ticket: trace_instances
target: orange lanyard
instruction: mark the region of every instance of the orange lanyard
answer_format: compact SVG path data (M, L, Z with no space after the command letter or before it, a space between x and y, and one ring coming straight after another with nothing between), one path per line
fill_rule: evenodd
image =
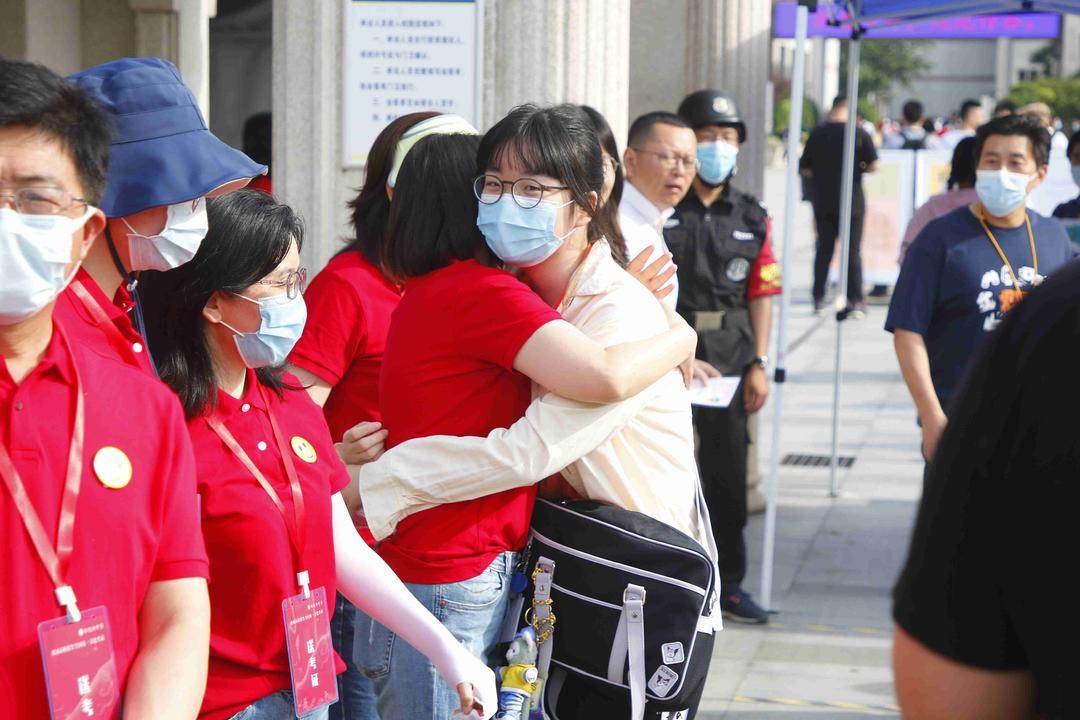
M980 212L977 216L987 236L1002 260L1008 268L1011 274L1015 290L1022 294L1019 277L1000 246L981 213ZM1029 216L1025 211L1025 219L1033 262L1033 268L1036 280L1038 277L1038 259Z
M85 405L80 375L68 342L58 325L56 330L67 349L74 369L76 404L66 478L61 503L55 549L49 541L47 532L4 445L0 442L0 474L39 558L53 583L57 599L67 612L69 621L78 622L81 617L72 588L65 582L73 550L73 537L76 509L81 486L85 429Z
M306 573L303 568L303 553L306 541L305 506L303 494L297 472L270 405L265 389L260 384L258 389L265 405L272 431L290 486L293 502L293 515L292 522L278 493L221 421L215 417L207 417L206 422L257 481L278 511L284 523L293 548L295 565L300 586L307 585L300 577L306 578Z

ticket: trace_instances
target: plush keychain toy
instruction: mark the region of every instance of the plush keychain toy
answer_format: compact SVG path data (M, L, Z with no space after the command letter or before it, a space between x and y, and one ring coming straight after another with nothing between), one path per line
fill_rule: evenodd
M538 648L535 631L530 627L526 627L517 633L506 654L508 666L500 667L498 671L502 683L499 695L499 712L494 716L498 720L528 720L531 709L539 706L542 684L536 664L538 656Z

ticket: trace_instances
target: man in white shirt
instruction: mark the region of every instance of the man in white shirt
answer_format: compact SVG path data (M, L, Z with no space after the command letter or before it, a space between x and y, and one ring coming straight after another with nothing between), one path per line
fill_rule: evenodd
M697 142L693 131L678 115L657 110L638 117L631 126L623 161L627 181L619 207L619 222L626 243L627 257L632 259L651 247L650 263L669 252L663 238L664 224L690 188L697 171ZM678 292L678 280L673 277L671 283L673 290L663 299L670 307L675 308Z
M942 138L942 142L946 149L953 150L961 140L967 137L973 137L978 127L985 123L985 115L981 105L977 100L969 99L963 102L959 111L960 119L960 125L946 133Z

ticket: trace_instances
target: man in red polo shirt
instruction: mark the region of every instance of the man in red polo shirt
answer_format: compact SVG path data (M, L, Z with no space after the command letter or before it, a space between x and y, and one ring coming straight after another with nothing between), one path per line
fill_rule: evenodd
M15 718L116 718L122 710L128 718L194 718L205 686L209 629L206 557L197 517L194 464L188 436L176 398L155 380L71 336L53 317L54 301L74 274L107 221L98 207L105 178L109 130L108 117L87 95L42 66L0 58L0 238L0 539L6 550L0 569L0 715Z
M207 232L205 199L246 186L251 178L265 173L267 168L219 140L207 128L195 99L173 64L160 58L126 58L105 63L72 75L69 80L96 100L112 117L114 128L107 181L99 207L108 219L103 237L91 247L83 266L57 302L57 317L80 343L90 343L134 366L152 373L152 361L144 340L138 300L137 273L144 270L170 270L191 260Z

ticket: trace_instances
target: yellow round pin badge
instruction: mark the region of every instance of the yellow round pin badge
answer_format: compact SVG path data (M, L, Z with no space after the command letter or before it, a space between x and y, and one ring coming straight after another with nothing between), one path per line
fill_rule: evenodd
M293 436L290 441L291 447L295 455L306 463L313 464L317 461L317 454L312 444L307 440L300 436Z
M96 452L93 459L93 470L100 483L109 489L120 489L126 487L132 479L133 471L131 462L127 455L120 449L112 446L104 446Z

